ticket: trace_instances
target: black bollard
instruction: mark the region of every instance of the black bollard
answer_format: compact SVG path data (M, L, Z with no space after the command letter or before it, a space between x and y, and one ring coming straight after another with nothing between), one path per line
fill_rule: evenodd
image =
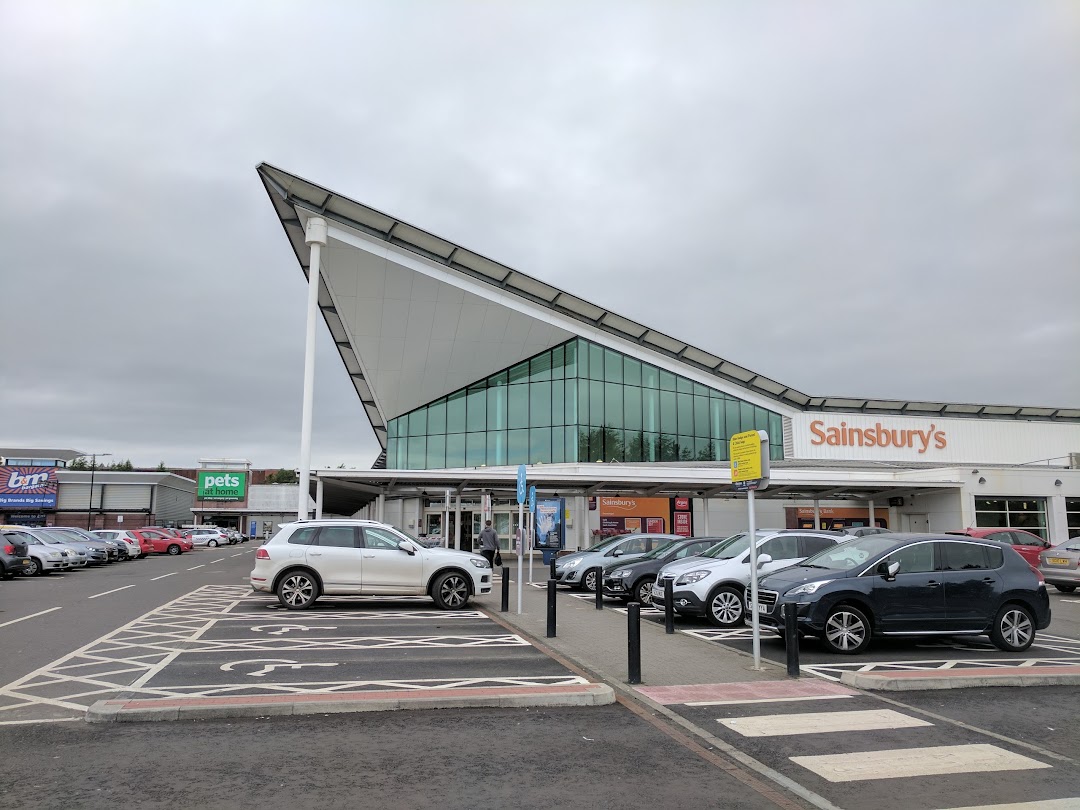
M675 630L674 625L674 609L673 588L674 578L667 578L664 583L664 602L665 624L665 632L668 634L674 634Z
M787 669L788 677L798 678L800 674L799 653L799 642L797 628L797 613L796 606L790 604L785 606L785 634Z
M628 605L628 684L641 684L641 657L640 634L640 603L633 602Z
M503 566L502 571L501 605L500 612L508 612L509 608L510 576L509 577L510 570L508 566Z
M595 606L597 610L603 610L603 596L602 573L602 569L597 569L595 579L596 586L595 593Z
M547 631L546 638L552 638L556 637L556 582L553 578L548 580L547 587Z
M556 572L556 559L553 553L550 562L550 579L555 580L557 579Z

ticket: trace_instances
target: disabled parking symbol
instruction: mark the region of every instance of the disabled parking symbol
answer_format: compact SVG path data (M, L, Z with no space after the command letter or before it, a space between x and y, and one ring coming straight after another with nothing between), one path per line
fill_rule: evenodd
M263 664L262 668L245 674L252 677L262 677L280 668L297 670L306 667L337 667L338 663L323 663L317 662L301 663L288 659L247 659L227 663L220 666L219 670L228 672L244 665Z
M278 630L270 631L269 635L284 635L294 630L301 631L309 631L314 629L308 626L296 624L275 624L271 625L262 625L250 627L253 632L263 632L265 628L269 627L278 628ZM336 626L318 628L328 630L337 629Z

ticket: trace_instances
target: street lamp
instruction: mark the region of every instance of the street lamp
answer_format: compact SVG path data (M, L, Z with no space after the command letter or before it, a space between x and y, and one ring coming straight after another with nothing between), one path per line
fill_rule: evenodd
M91 531L93 490L96 467L96 460L97 456L108 457L112 455L111 453L93 453L89 454L92 458L91 469L90 487L88 500L87 531ZM83 453L80 457L84 457L88 454Z

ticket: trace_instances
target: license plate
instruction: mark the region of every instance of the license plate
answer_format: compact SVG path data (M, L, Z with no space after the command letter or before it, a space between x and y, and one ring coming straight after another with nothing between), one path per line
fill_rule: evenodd
M22 562L22 564L27 565L29 565L31 561L28 559L23 559Z
M1068 558L1047 557L1047 564L1058 565L1069 565L1070 562Z
M758 613L767 613L771 612L772 605L757 603L756 608Z
M664 588L659 585L654 583L652 587L652 593L654 599L659 599L663 600L665 595Z

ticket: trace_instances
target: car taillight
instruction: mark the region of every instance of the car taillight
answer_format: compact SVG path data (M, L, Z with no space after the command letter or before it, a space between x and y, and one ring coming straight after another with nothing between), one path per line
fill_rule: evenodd
M260 547L256 552L256 559L270 560L270 556L265 548Z
M5 554L10 555L15 555L15 549L13 545L8 544L4 546L4 550Z

